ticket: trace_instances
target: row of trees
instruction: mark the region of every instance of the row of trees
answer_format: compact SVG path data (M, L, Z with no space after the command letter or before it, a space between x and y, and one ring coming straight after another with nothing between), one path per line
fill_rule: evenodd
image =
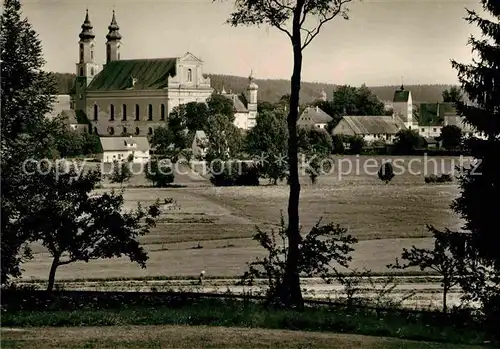
M144 267L148 257L146 252L139 244L138 237L148 232L154 225L159 212L158 203L146 207L138 206L136 210L123 213L124 197L117 193L95 194L94 190L101 179L100 172L91 170L80 174L76 168L59 168L53 160L59 158L67 149L58 124L45 119L46 113L50 112L53 104L56 87L51 75L42 71L44 62L41 43L27 19L21 19L21 5L19 0L5 0L0 22L0 44L2 48L1 81L1 217L1 284L5 284L22 273L21 263L31 257L29 243L36 241L41 242L53 257L49 278L48 289L53 290L56 272L59 266L75 262L126 255L133 261Z

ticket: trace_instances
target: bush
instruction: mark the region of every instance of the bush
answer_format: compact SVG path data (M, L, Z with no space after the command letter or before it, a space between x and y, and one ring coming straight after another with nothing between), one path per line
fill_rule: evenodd
M154 187L167 187L174 182L175 176L169 161L165 159L160 159L156 160L151 160L148 164L147 169L145 172L145 176L147 180L151 181Z
M258 186L259 184L260 173L259 169L256 165L245 162L237 161L229 161L225 162L213 162L212 164L210 181L215 186Z
M425 183L441 183L452 182L453 180L453 178L451 174L441 174L440 176L434 175L436 174L432 174L430 175L425 177Z

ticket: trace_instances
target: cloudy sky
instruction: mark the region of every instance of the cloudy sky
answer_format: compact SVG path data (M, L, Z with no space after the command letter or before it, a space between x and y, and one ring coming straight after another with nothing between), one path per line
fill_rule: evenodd
M257 78L290 78L292 67L291 46L287 36L273 28L234 28L224 23L233 9L234 1L228 0L140 0L22 0L24 15L28 17L43 42L47 70L61 72L75 72L75 64L78 58L78 37L87 7L96 36L96 60L105 62L105 37L114 7L122 36L122 59L169 57L181 56L188 50L205 61L205 72L247 76L252 68ZM355 0L350 6L350 17L348 21L339 18L325 25L321 33L306 49L304 56L303 80L356 85L365 83L371 86L401 83L401 76L406 84L456 83L456 73L450 66L450 58L465 62L470 61L470 48L466 45L468 36L477 30L464 22L465 8L478 9L478 0Z

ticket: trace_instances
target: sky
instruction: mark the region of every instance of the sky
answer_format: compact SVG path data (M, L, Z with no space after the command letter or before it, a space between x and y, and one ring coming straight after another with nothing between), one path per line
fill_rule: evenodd
M96 60L105 63L105 38L114 8L122 37L121 59L179 57L189 51L203 60L205 73L248 76L252 69L257 79L290 78L293 65L292 47L286 35L272 27L232 27L225 22L234 8L234 0L140 0L21 0L24 16L28 17L42 42L46 62L45 70L75 73L78 56L78 37L87 7L96 37ZM471 59L470 47L466 45L469 36L478 32L464 21L465 8L479 9L478 0L354 0L349 6L349 20L337 18L323 26L322 31L305 50L302 74L302 81L357 85L365 83L369 86L409 84L457 84L456 71L451 68L450 59L468 63Z

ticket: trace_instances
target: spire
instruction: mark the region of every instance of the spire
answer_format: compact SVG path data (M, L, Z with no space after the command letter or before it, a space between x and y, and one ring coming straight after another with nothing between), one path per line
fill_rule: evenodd
M80 39L83 40L91 40L95 38L93 31L92 32L93 27L89 19L88 8L86 11L86 16L84 21L81 27L82 29L81 33L79 35Z
M106 37L107 41L118 41L122 39L122 37L120 33L119 32L119 27L116 20L115 12L113 9L113 13L111 22L108 28L109 31Z
M403 77L401 77L401 85L400 90L403 91L404 91L404 88Z
M258 85L254 82L253 71L253 69L252 69L248 79L249 79L248 91L249 90L256 90L258 89Z

